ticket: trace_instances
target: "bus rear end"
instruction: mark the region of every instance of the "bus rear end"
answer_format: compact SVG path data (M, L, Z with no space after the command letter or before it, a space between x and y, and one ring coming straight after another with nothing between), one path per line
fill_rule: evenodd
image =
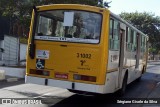
M33 83L37 84L44 85L59 87L71 90L83 91L88 92L99 93L103 93L103 88L105 83L106 77L107 53L107 49L108 47L104 41L106 37L106 35L102 28L107 28L108 22L103 25L102 23L104 19L109 15L104 16L105 12L105 10L95 7L88 6L82 5L51 5L49 6L41 6L34 9L31 26L27 58L27 66L26 79L26 83Z

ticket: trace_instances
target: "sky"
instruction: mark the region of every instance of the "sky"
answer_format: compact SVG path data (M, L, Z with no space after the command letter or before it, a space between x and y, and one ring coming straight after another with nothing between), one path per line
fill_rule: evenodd
M134 12L136 11L141 12L145 12L143 11L148 12L155 14L155 16L160 16L160 0L103 0L105 1L109 1L107 2L113 1L108 5L111 6L109 9L110 10L114 13L116 14L120 14L122 12Z

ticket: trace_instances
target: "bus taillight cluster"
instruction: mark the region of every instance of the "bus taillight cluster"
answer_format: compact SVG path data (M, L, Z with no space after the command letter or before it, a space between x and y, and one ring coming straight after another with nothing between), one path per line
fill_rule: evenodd
M84 75L74 74L74 80L80 80L85 81L96 82L96 77L94 76L90 76Z
M50 74L50 72L45 70L40 70L30 69L30 74L38 75L49 76Z

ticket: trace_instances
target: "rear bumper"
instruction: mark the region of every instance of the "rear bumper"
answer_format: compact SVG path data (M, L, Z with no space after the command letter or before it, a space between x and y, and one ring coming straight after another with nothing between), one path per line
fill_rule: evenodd
M66 89L77 90L89 92L98 93L102 94L105 93L104 90L104 85L99 85L89 84L81 83L66 81L58 80L48 79L36 77L29 76L25 76L25 83L31 83L35 84L44 85L58 87ZM74 87L73 89L73 85L74 83Z

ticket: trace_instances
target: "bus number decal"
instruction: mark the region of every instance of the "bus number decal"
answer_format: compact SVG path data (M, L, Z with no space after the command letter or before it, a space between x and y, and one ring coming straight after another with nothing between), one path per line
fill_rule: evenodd
M84 58L91 59L91 54L79 53L77 53L77 58Z

